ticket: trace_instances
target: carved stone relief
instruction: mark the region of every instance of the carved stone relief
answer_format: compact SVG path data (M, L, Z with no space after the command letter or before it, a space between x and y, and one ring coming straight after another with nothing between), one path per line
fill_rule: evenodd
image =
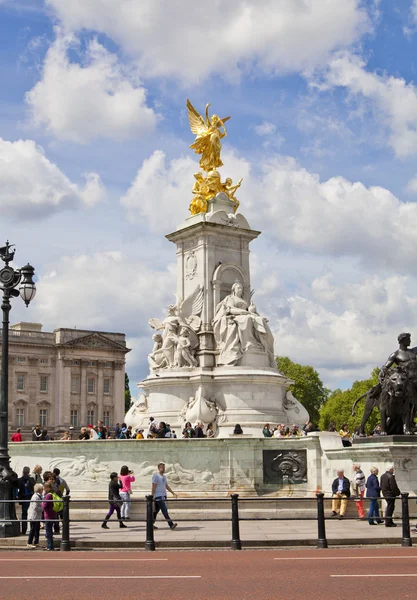
M307 452L304 448L296 451L292 450L263 450L263 462L264 484L299 484L307 482Z
M186 258L185 263L185 278L189 280L193 280L197 273L197 258L195 255L194 251L191 251Z

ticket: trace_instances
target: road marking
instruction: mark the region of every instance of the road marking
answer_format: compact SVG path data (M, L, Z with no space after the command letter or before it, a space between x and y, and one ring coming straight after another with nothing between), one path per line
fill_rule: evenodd
M36 580L42 579L45 580L45 577L49 580L52 579L121 579L191 579L200 578L203 576L192 576L170 575L157 575L153 576L149 575L137 576L130 576L126 575L120 576L105 576L101 575L93 576L95 575L79 576L47 576L43 575L45 576L0 576L0 580Z
M278 558L274 558L274 560L290 561L291 560L352 560L375 559L381 560L379 559L417 559L417 554L415 555L393 556L339 556L337 557L333 556L329 557L324 555L319 557L296 557L290 558L286 557Z
M103 562L107 561L114 562L138 562L161 561L166 561L169 559L165 558L134 559L116 558L97 558L95 559L91 558L88 562ZM32 559L28 558L10 558L0 559L1 562L34 562L38 563L39 557L38 553L34 553L38 555L37 559L34 557ZM61 558L63 559L55 558L42 558L42 562L50 562L54 561L59 562L76 562L80 561L84 562L86 558L76 558L72 559Z
M384 577L417 577L417 573L412 573L414 574L363 574L351 575L353 574L345 575L330 575L330 577L337 578L344 578L361 577L359 578L366 577L379 577L377 578Z

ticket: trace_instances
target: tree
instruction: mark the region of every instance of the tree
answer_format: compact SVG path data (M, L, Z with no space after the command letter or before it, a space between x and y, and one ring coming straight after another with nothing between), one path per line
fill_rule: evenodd
M361 400L356 407L356 413L353 417L351 413L352 407L355 401L372 387L378 383L378 377L379 369L375 368L372 372L370 378L362 381L355 381L350 389L343 391L339 389L332 392L320 410L320 416L319 427L323 430L327 430L331 422L334 422L338 431L344 423L348 423L349 431L353 432L355 428L359 426L362 418L365 405L365 399ZM377 409L374 409L368 421L366 428L367 434L374 430L379 421L379 413Z
M293 362L290 358L277 356L276 360L279 372L291 379L295 382L288 388L306 409L310 415L310 419L317 424L319 419L319 410L327 398L330 391L325 388L316 370L311 366L303 365Z
M125 374L125 388L124 397L125 413L130 409L132 402L129 384L129 378L126 372Z

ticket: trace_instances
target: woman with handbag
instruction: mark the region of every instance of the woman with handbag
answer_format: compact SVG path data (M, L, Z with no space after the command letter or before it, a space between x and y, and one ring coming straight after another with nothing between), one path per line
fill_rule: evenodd
M106 516L104 521L101 526L104 529L109 529L107 522L116 510L117 517L119 522L119 528L126 528L126 525L122 522L121 511L122 501L120 495L120 491L122 484L119 480L119 475L115 472L110 473L109 491L108 489L109 510Z

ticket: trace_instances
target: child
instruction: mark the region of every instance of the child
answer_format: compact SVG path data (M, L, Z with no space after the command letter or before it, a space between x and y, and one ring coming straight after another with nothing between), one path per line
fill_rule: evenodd
M53 509L53 499L52 492L54 489L54 485L51 481L47 481L44 486L44 494L43 498L42 507L44 513L45 527L46 538L47 542L47 546L46 550L50 551L54 551L53 531L53 527L54 521L57 517L57 516Z
M112 472L110 475L109 489L108 494L109 506L110 504L109 510L101 527L105 529L109 529L107 522L116 510L117 517L119 521L119 528L126 528L126 525L122 522L120 509L122 502L120 495L120 490L122 487L122 483L119 479L117 472Z

